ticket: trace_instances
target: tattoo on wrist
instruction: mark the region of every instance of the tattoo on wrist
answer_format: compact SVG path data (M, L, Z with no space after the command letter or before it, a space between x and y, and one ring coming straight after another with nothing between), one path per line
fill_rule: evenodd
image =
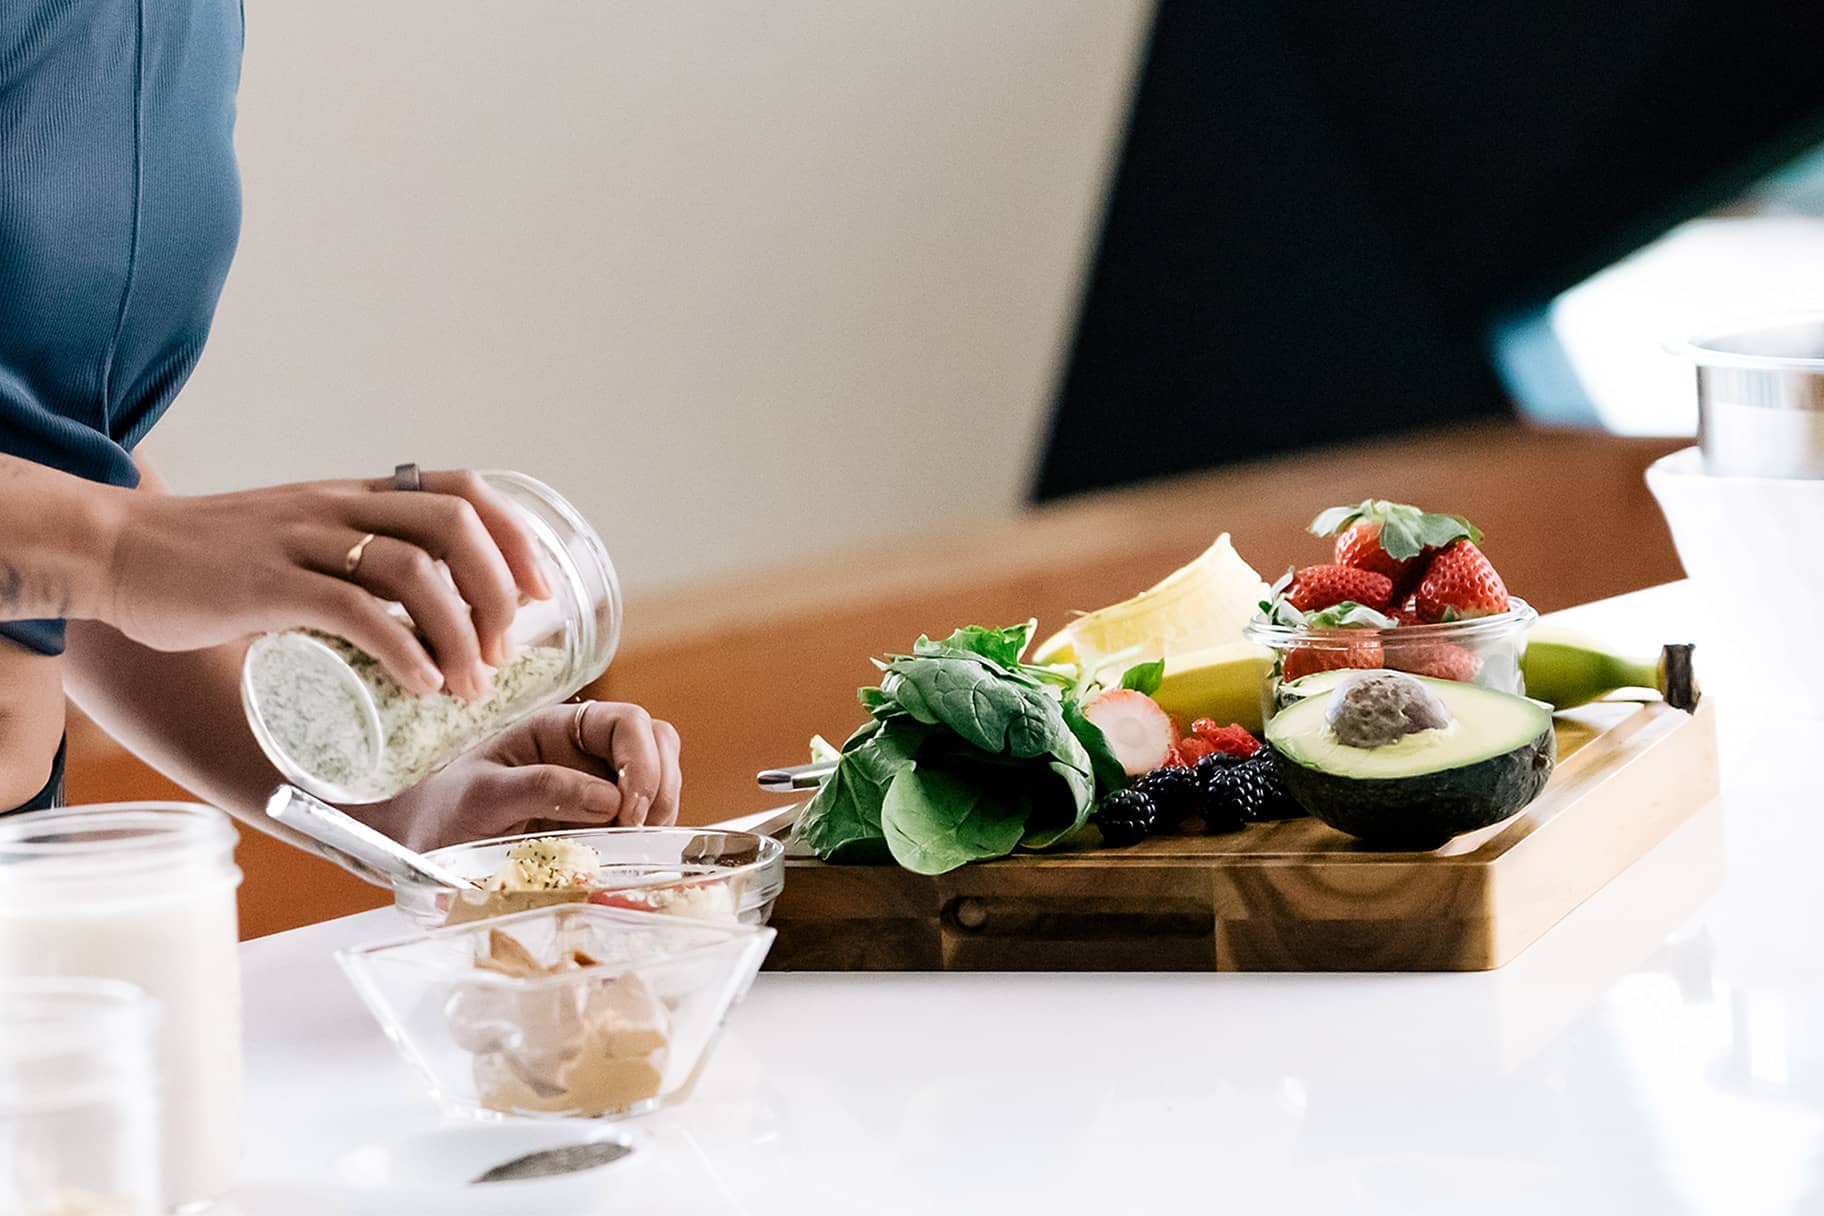
M27 618L63 618L68 616L71 603L71 593L67 582L58 576L47 574L32 581L12 563L0 559L0 621Z

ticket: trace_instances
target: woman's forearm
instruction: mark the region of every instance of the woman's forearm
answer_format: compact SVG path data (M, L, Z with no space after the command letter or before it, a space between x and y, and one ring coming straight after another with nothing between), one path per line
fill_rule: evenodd
M24 620L44 618L97 618L102 612L122 496L131 492L85 480L17 457L0 455L0 620Z
M228 812L245 824L310 852L321 852L313 842L264 814L267 799L283 779L266 758L247 723L240 696L240 675L245 642L189 652L161 652L141 645L104 623L71 621L67 629L65 686L71 699L107 733L148 764L207 803ZM399 839L399 812L385 803L343 808L357 818Z
M114 738L152 766L205 801L266 832L299 844L299 839L263 815L264 801L281 779L263 755L246 722L239 695L239 673L244 644L186 652L161 652L144 647L103 623L71 621L67 631L65 684L72 700Z

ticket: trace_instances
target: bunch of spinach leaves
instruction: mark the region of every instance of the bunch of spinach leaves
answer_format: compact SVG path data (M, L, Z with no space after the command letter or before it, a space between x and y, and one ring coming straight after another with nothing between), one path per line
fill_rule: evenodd
M1084 825L1100 794L1127 781L1101 733L1078 709L1085 690L1073 668L1026 664L1020 661L1037 622L1000 629L968 626L937 642L921 635L911 653L874 661L882 673L879 685L860 688L859 698L872 717L841 746L836 769L801 813L795 831L797 839L825 860L844 863L893 861L914 872L937 875L972 861L1052 846Z

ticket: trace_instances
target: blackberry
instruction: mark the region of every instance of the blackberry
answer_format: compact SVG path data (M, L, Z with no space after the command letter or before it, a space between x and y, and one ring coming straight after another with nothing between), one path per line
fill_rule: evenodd
M1157 809L1157 821L1153 830L1160 833L1182 833L1188 830L1200 830L1203 817L1203 792L1192 768L1175 766L1157 769L1138 778L1130 788L1151 798ZM1187 828L1194 820L1195 827Z
M1193 771L1202 795L1205 831L1213 834L1237 831L1253 818L1252 811L1262 805L1258 784L1249 777L1247 764L1240 758L1219 753L1199 760Z
M1258 768L1265 795L1256 817L1264 821L1275 821L1303 817L1308 813L1292 796L1284 783L1274 759L1273 748L1264 745L1261 750L1244 762L1247 767Z
M1153 829L1158 819L1158 808L1153 799L1139 789L1130 788L1116 791L1105 797L1092 816L1106 844L1114 846L1132 845L1145 838Z

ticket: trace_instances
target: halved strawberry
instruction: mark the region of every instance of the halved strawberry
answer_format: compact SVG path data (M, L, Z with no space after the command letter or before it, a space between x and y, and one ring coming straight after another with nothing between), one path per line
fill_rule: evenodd
M1436 622L1486 616L1507 611L1510 606L1509 596L1499 574L1474 542L1462 538L1432 557L1414 593L1416 607L1422 620Z
M1393 587L1392 580L1386 575L1345 565L1315 565L1296 570L1284 591L1285 600L1302 612L1316 612L1344 602L1358 603L1378 610L1388 603Z
M1144 693L1130 689L1114 689L1100 693L1083 705L1082 712L1087 719L1101 730L1115 758L1128 776L1138 776L1165 765L1176 749L1179 737L1170 718L1160 706Z

